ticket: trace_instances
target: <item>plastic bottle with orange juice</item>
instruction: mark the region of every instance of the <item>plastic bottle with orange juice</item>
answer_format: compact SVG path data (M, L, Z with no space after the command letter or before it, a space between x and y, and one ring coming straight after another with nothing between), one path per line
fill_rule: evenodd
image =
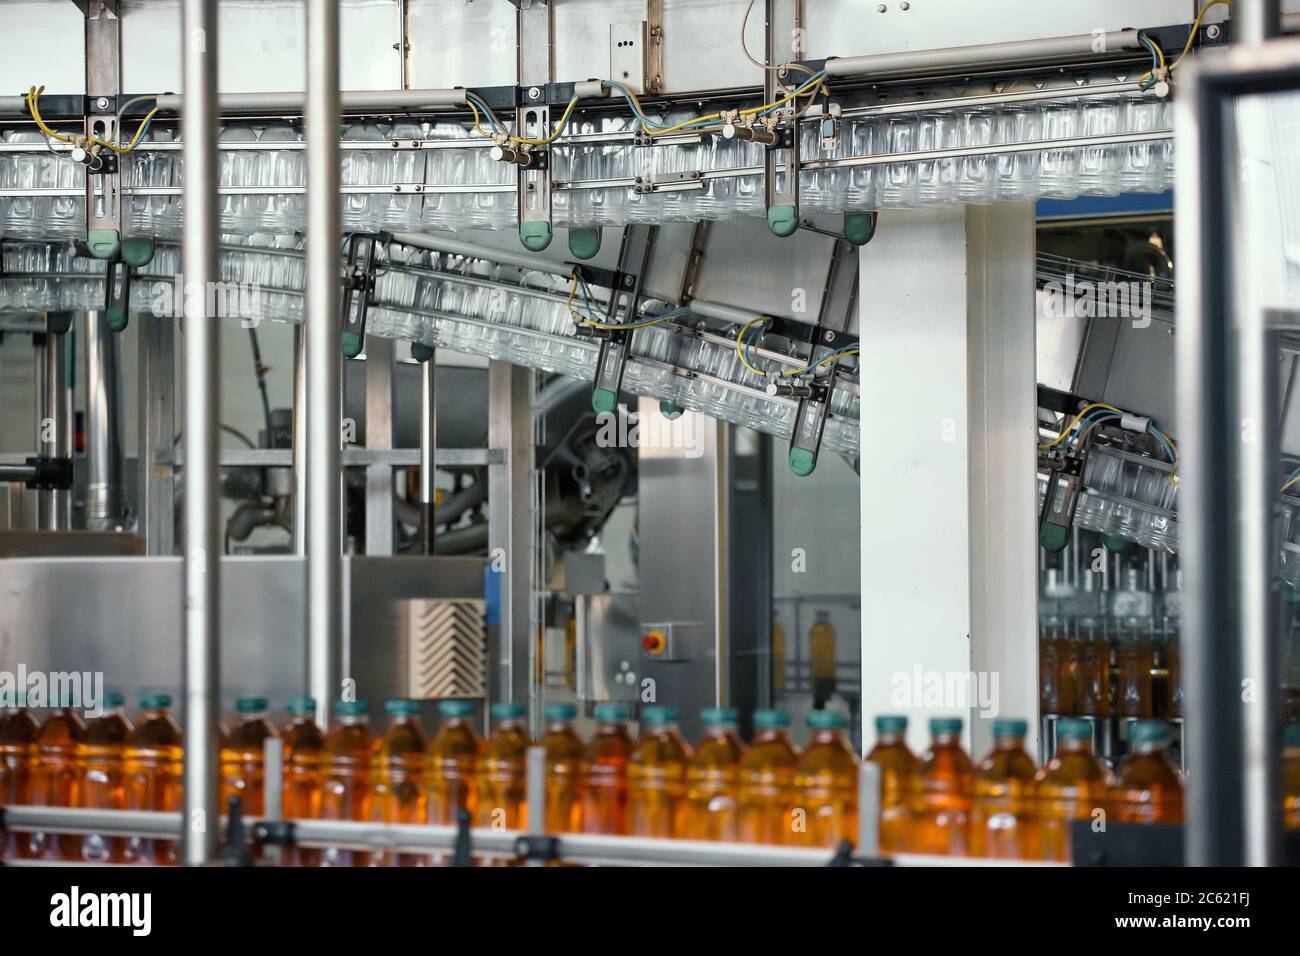
M596 732L586 749L584 760L584 774L581 792L581 816L582 832L619 835L627 833L628 765L636 745L627 729L628 709L624 704L606 702L595 705L594 715L598 724Z
M967 832L971 808L973 767L961 744L962 719L953 717L937 717L930 720L931 748L922 756L914 784L913 809L913 826L908 842L911 852L940 855L964 855L967 850Z
M791 809L791 841L798 845L835 848L845 841L857 845L857 761L844 735L849 723L843 714L827 710L813 710L807 721L813 732L808 744L798 757L794 777L794 805Z
M39 730L39 723L26 705L25 692L0 701L0 805L24 805L30 803L31 796L30 775L33 743ZM8 858L27 858L31 852L29 834L0 829L0 860Z
M1109 813L1111 778L1109 771L1093 751L1093 730L1090 721L1074 718L1064 718L1055 722L1056 753L1038 773L1035 780L1035 798L1037 806L1038 857L1049 861L1068 862L1072 854L1071 832L1074 820L1105 819L1097 815Z
M324 735L315 721L316 701L308 696L288 700L284 706L289 719L280 730L283 746L282 808L285 819L319 819L321 811L323 772ZM283 864L293 866L319 866L321 853L319 848L290 846L282 854Z
M1138 720L1130 726L1130 751L1117 767L1113 796L1114 818L1121 822L1144 823L1183 823L1183 792L1181 776L1169 753L1172 735L1168 724L1161 720Z
M794 778L798 756L788 737L789 716L781 711L766 709L753 713L755 733L752 745L742 759L738 770L737 807L738 839L743 842L771 845L785 845L791 842L791 809L794 805Z
M881 852L887 854L906 850L908 829L911 822L911 802L913 782L917 769L917 759L906 744L907 717L899 715L882 715L875 719L877 743L864 759L878 766L880 775L879 839Z
M972 806L969 829L969 851L972 856L1005 859L1037 859L1035 788L1036 765L1024 748L1028 724L1022 719L997 718L994 722L994 747L975 770L972 787Z
M132 810L181 811L183 801L183 741L181 729L171 714L172 697L164 693L149 693L141 696L139 704L141 711L127 743L125 758L126 786L126 808ZM176 865L179 861L179 842L174 840L133 837L127 839L125 854L128 861L160 865Z
M385 709L390 719L387 731L374 742L371 761L371 820L384 823L419 824L426 821L426 808L422 777L426 740L419 722L420 706L416 700L394 699L386 702ZM370 855L369 864L373 866L418 866L427 859L425 855L384 850Z
M79 749L84 740L86 728L84 720L72 707L70 698L53 694L53 710L41 725L33 742L30 778L30 803L35 806L58 807L75 807L80 805L81 780L78 764ZM80 859L81 839L79 835L33 831L30 835L31 856L35 858L73 860Z
M371 763L374 738L369 725L367 703L357 700L339 700L332 705L336 723L323 740L323 778L320 803L320 818L325 820L366 821L370 818L371 796ZM369 853L330 846L321 851L320 865L337 867L366 866L369 861Z
M495 830L523 830L527 823L526 794L526 753L531 741L527 732L526 707L522 701L499 701L491 704L490 711L495 727L485 744L477 764L477 803L474 825Z
M537 742L546 754L545 832L550 833L581 832L581 787L586 747L572 724L578 714L576 705L566 702L554 702L546 705L543 710L544 732Z
M80 791L80 805L86 808L121 811L126 805L125 747L133 728L124 711L125 698L121 693L109 692L103 695L101 715L88 721L85 737L79 751L81 780ZM90 862L121 863L126 862L126 839L90 832L82 837L81 859Z
M730 841L738 840L738 779L740 764L745 754L745 748L736 731L738 714L733 707L705 708L700 715L705 734L686 769L686 794L680 836L688 839Z
M677 727L677 713L674 708L656 705L645 707L642 714L645 730L628 764L627 774L628 810L628 832L633 835L652 837L676 837L680 831L684 806L686 767L692 756L691 748L681 737Z

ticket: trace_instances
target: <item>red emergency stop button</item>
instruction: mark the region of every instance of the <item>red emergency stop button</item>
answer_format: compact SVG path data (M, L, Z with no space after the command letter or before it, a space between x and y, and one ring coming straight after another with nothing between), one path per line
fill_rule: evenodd
M664 652L666 645L666 640L664 635L661 631L655 630L645 634L642 639L642 647L647 653L660 654Z

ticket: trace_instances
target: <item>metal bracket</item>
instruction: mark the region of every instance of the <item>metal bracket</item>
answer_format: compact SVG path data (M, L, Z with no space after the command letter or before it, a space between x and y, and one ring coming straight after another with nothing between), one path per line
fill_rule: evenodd
M660 136L651 136L641 130L633 134L632 144L637 147L666 146L698 145L704 142L705 133L683 133Z
M1084 455L1073 451L1067 451L1059 455L1053 456L1049 466L1046 491L1040 513L1039 526L1039 545L1049 551L1059 552L1070 542L1074 515L1082 485Z
M788 458L789 465L793 473L800 477L805 477L813 472L817 462L827 414L829 410L829 384L825 379L808 383L809 394L800 398L797 410Z
M25 457L25 464L34 468L33 477L23 483L28 490L66 490L73 487L73 464L71 458Z
M647 177L637 176L633 182L633 192L640 195L662 192L685 191L702 189L704 185L703 175L702 171L694 170L675 173L668 173L655 177Z
M655 230L653 226L626 226L624 230L618 258L618 268L611 278L611 293L606 320L611 324L617 324L621 315L626 322L636 316L643 274L654 242ZM604 329L587 327L588 334L598 334L602 339L598 355L592 395L593 409L599 413L611 413L616 410L626 362L630 352L631 329Z
M769 231L780 237L789 237L797 230L799 223L800 140L796 133L798 122L790 122L786 132L764 155L764 189ZM766 0L765 61L771 65L784 59L778 54L779 38L802 35L802 3L785 0ZM764 84L765 102L771 102L776 98L778 78L774 70L764 70ZM774 115L784 116L784 110ZM792 105L798 107L797 100Z
M518 858L522 860L530 860L551 862L560 859L558 837L543 834L539 835L526 835L516 838L515 851Z
M682 276L682 280L677 301L679 306L687 305L694 297L694 291L703 261L704 249L709 230L709 221L701 220L695 223L692 235L691 246Z
M343 355L353 359L363 351L368 307L373 304L378 262L377 247L380 242L386 242L392 237L386 231L372 234L352 234L348 244L348 251L345 269L342 279L343 289L341 300L341 343ZM355 316L352 308L353 296L360 293Z
M544 99L545 90L554 77L554 11L552 6L519 2L517 17L517 76L520 98L516 113L516 136L529 139L543 139L550 131L551 111ZM518 234L521 242L528 251L539 252L548 247L553 237L552 212L552 182L549 164L539 160L547 150L517 148L507 143L493 147L494 156L499 149L502 158L518 164L517 185Z
M269 845L285 847L293 846L296 842L296 827L293 821L260 821L253 825L252 840L261 847Z

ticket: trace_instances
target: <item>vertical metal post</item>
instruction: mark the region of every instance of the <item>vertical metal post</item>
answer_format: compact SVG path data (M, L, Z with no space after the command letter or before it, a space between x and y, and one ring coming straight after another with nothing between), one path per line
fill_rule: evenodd
M434 555L436 526L435 519L436 497L436 485L435 478L437 438L436 419L436 350L422 364L421 373L420 463L420 532L421 552L427 555Z
M86 524L90 530L114 530L122 524L125 457L123 429L124 417L121 357L118 337L109 327L105 312L87 312L85 321L86 407L85 428L87 480L86 495Z
M175 474L172 462L175 436L175 325L170 315L141 316L139 327L138 414L138 498L139 526L145 538L147 554L169 556L175 551Z
M188 865L202 865L214 859L218 832L217 777L219 646L219 461L218 422L220 402L218 318L206 314L206 294L186 296L184 366L184 637L183 660L184 698L184 790L183 861ZM217 0L183 0L183 85L187 95L181 121L184 159L182 271L194 288L208 290L218 278L217 235L218 211Z
M306 534L307 562L306 612L309 688L317 703L317 721L323 728L329 725L331 701L337 696L337 656L341 650L342 621L340 428L341 414L340 277L338 255L340 231L339 190L339 11L335 0L309 0L307 7L307 89L305 115L307 169L306 306L304 316L306 329L307 469Z
M1231 25L1233 29L1234 42L1251 45L1259 44L1278 37L1281 33L1281 0L1239 0L1232 9Z
M531 678L530 571L531 563L530 484L533 454L531 396L531 370L495 360L489 367L489 449L501 452L502 460L489 466L489 567L504 567L499 573L499 623L489 635L489 693L491 700L529 700Z
M546 833L546 750L539 746L530 746L526 752L526 799L527 815L526 832L530 835L541 835ZM529 860L528 866L542 866L542 862L538 860Z
M880 768L874 763L864 760L859 767L858 794L858 816L857 855L866 858L876 857L880 855L879 835L879 824L881 787Z
M41 454L59 458L71 458L73 434L71 391L71 336L67 333L47 335L45 380L47 388L43 416L46 420L42 425L47 440L39 446ZM48 527L52 530L70 530L72 490L61 489L48 492Z
M371 337L366 341L365 360L365 446L370 450L393 448L393 380L394 342L390 339ZM370 555L390 555L394 553L394 475L392 466L384 461L366 466L365 491L365 554Z
M293 342L293 400L292 451L294 486L293 513L293 536L294 554L303 558L306 554L307 451L306 344L305 321L295 327Z
M284 750L282 737L270 736L264 742L264 810L262 819L268 822L279 822L284 818L283 800ZM278 864L282 856L282 847L278 844L268 844L265 849L264 856L270 864Z

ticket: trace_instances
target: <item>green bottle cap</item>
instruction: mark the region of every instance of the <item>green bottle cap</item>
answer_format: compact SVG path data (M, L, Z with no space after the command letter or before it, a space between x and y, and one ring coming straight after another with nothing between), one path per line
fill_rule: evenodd
M592 408L598 413L613 413L617 407L617 394L612 390L594 386L592 393Z
M706 726L716 726L734 724L738 721L738 713L736 709L731 707L712 707L701 710L701 723Z
M522 245L530 251L537 252L545 250L549 245L552 239L552 228L550 223L546 221L528 221L520 224L518 234Z
M125 695L119 692L106 692L103 697L102 704L103 708L115 709L123 707L126 701Z
M361 700L338 700L333 705L333 711L336 716L345 717L355 717L366 716L368 712L368 706L366 702Z
M883 733L895 734L905 732L908 725L908 717L900 715L882 715L875 718L875 726L877 733L885 734Z
M577 715L577 708L575 704L567 702L554 702L545 705L543 715L545 720L553 722L569 721L575 719Z
M789 237L797 230L799 223L798 206L789 204L770 206L767 210L767 218L769 229L774 235L782 238Z
M473 712L473 705L471 701L464 699L448 699L439 701L437 708L439 715L444 718L465 718L471 716Z
M763 709L754 712L753 719L755 727L761 729L779 729L788 727L790 722L789 714L773 709Z
M994 721L994 737L999 738L1022 738L1027 735L1028 724L1024 719L1000 718Z
M601 703L596 705L594 712L595 719L603 723L624 722L629 719L629 711L626 705L618 703Z
M848 722L846 716L839 712L826 710L813 710L808 717L808 727L817 730L843 730L848 728Z
M164 693L147 693L141 695L139 699L139 705L142 710L155 710L169 708L172 704L172 698L170 694Z
M285 704L284 708L287 713L293 716L314 716L316 708L316 702L314 698L310 697L298 697L289 699Z
M499 721L522 719L526 713L526 707L521 701L500 701L492 703L490 710L492 719Z
M938 717L930 719L929 723L930 732L933 736L946 735L955 735L961 732L963 725L963 720L958 717Z
M644 708L642 712L642 719L644 723L652 725L659 725L675 723L679 717L676 708L665 706L656 705Z
M1161 720L1137 720L1130 728L1130 741L1134 744L1153 744L1166 743L1171 740L1171 732L1167 723Z
M268 706L268 701L266 697L262 696L243 696L236 699L236 712L242 714L258 713L266 710Z
M1055 733L1058 740L1083 741L1091 741L1093 736L1092 727L1088 721L1077 718L1060 718L1055 723Z
M387 715L395 717L411 717L418 716L420 712L420 705L418 701L410 699L391 699L386 701L385 708Z

